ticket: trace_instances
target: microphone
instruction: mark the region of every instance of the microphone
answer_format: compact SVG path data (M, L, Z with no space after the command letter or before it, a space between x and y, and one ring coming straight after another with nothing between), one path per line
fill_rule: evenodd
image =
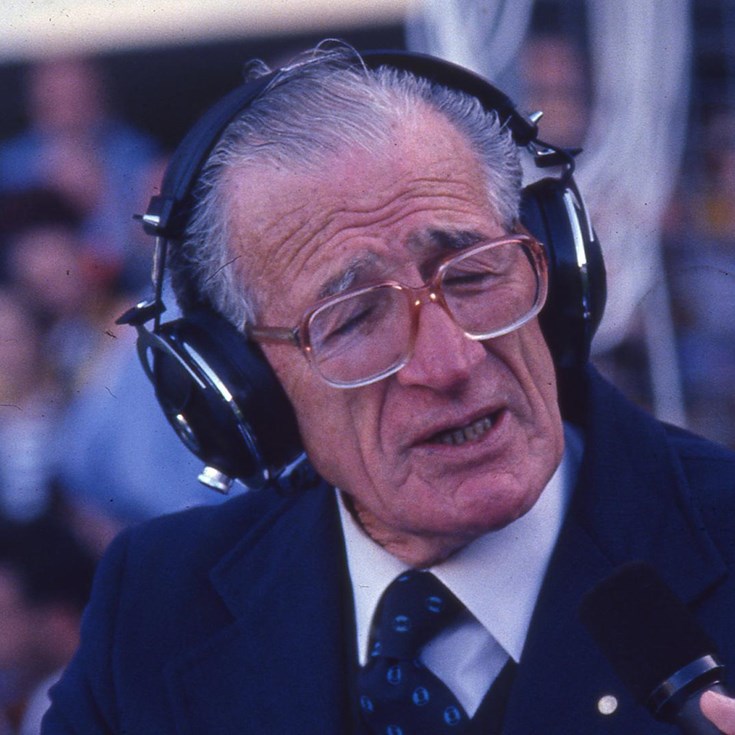
M580 617L619 677L639 703L643 704L657 720L677 725L685 735L721 735L720 731L704 717L699 707L699 696L708 689L723 693L724 666L718 661L715 645L699 625L692 614L649 564L635 562L621 567L586 594L580 606Z

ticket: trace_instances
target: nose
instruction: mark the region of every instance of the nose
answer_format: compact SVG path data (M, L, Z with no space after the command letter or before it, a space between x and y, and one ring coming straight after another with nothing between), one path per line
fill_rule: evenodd
M439 303L428 302L423 304L419 311L417 332L412 357L408 362L397 374L397 380L403 385L420 385L439 390L447 390L457 387L468 380L474 370L486 357L486 349L482 343L468 338Z

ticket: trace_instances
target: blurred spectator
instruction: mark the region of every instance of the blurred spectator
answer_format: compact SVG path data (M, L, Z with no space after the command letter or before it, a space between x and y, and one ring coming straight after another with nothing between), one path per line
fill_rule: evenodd
M94 570L95 559L72 535L56 522L44 519L31 524L3 523L0 528L0 675L2 682L0 693L0 735L36 735L40 730L40 719L47 706L46 692L71 657L77 646L81 615L87 600Z
M0 514L19 520L26 520L37 517L46 511L51 499L47 489L53 472L53 445L57 418L61 405L60 392L53 376L47 353L42 350L42 337L38 324L26 302L13 290L3 288L0 292Z
M585 52L569 36L561 33L537 33L527 37L521 49L519 66L523 97L523 108L529 111L543 111L539 126L542 139L553 144L574 148L583 146L588 129L591 106L591 82L587 69ZM593 357L596 366L630 397L638 403L651 408L651 385L648 379L649 367L639 318L634 320L630 325L625 339L603 354L596 352ZM581 160L586 160L583 152Z
M136 253L131 253L128 244L133 232L132 214L142 208L140 181L148 165L155 157L156 147L152 139L112 116L107 93L108 87L98 66L91 59L71 58L56 58L38 62L29 68L27 82L27 110L30 125L26 131L0 145L0 187L6 191L45 186L61 193L82 213L84 239L89 252L103 265L121 273L130 268L137 272Z
M718 241L726 241L730 250L735 250L735 110L721 110L716 113L705 127L702 163L705 175L701 192L696 193L692 200L694 221L699 232L709 238Z
M0 209L4 233L4 265L5 277L33 308L41 327L44 352L52 358L57 377L67 396L78 389L82 375L103 343L110 340L108 328L121 306L116 281L111 279L111 274L87 254L77 228L78 222L69 213L75 210L61 197L45 189L33 189L6 197Z
M668 223L667 258L674 302L677 309L680 356L690 424L693 429L735 448L735 425L732 420L735 410L735 392L731 389L735 382L735 112L719 110L709 121L703 135L704 148L698 162L702 167L704 176L698 178L686 172Z
M180 443L160 412L152 388L139 364L134 347L135 331L114 325L114 320L133 300L119 292L116 281L85 253L76 230L75 208L59 194L42 188L8 194L0 203L0 233L5 281L12 287L13 298L21 298L29 321L4 342L9 347L25 337L24 348L7 355L19 363L15 370L7 370L7 408L0 407L0 459L8 455L0 474L7 473L3 486L8 515L30 518L46 509L50 499L34 490L52 475L61 480L61 491L75 528L96 548L101 550L119 529L130 523L195 504L219 501L220 497L196 481L201 466ZM26 384L29 397L21 408L12 387L20 391ZM160 171L151 167L148 172L152 186L160 177ZM51 397L42 386L54 385ZM146 254L146 271L150 266L150 253ZM43 366L44 380L35 371Z
M583 142L588 123L589 109L589 80L585 71L585 60L582 51L566 36L537 34L528 37L522 48L519 61L524 107L529 111L540 111L544 113L539 126L543 140L562 146L579 147Z
M68 500L84 525L99 532L97 543L103 545L116 528L164 513L202 504L223 502L225 497L203 486L196 479L203 465L185 448L166 421L157 403L154 391L140 364L134 345L135 331L129 327L114 327L115 340L111 340L93 372L88 375L84 389L68 408L60 433L59 476L66 490ZM167 301L174 310L172 295Z

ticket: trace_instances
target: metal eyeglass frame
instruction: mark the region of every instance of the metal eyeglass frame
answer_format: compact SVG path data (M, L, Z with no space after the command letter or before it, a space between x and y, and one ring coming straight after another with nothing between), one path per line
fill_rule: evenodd
M412 356L419 322L419 310L424 303L438 304L468 338L477 341L489 340L509 333L519 328L532 319L541 311L546 300L548 286L546 254L543 245L530 235L518 233L471 246L459 252L452 252L440 261L431 277L422 286L414 288L398 282L389 280L349 290L335 296L329 296L318 301L306 310L295 327L256 326L246 322L242 328L247 337L259 343L287 343L298 347L317 374L330 385L337 388L357 388L377 382L397 372L408 363ZM406 295L411 314L409 339L402 358L375 375L360 380L340 381L329 378L322 373L314 356L310 335L310 324L316 314L327 307L331 307L355 296L386 287L394 289ZM455 263L487 250L515 242L524 247L538 280L536 298L532 307L525 315L500 329L489 332L477 333L469 332L457 322L443 294L442 283L445 274Z

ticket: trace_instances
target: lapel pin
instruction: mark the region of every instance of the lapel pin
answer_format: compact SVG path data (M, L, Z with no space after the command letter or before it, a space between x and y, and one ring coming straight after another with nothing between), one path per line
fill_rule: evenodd
M600 714L607 716L611 715L618 709L618 699L612 695L604 695L597 701L597 708Z

